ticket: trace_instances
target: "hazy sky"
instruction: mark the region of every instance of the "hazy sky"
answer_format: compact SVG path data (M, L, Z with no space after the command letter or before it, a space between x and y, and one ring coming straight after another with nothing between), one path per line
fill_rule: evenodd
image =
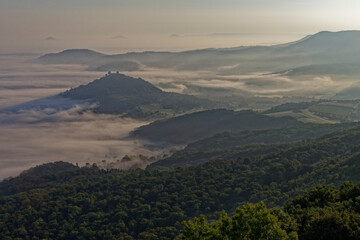
M107 52L114 52L136 50L176 50L211 47L224 47L259 44L271 44L295 40L303 36L323 30L337 31L341 30L360 29L360 1L354 0L299 0L295 1L281 0L130 0L0 0L0 53L19 52L23 51L38 52L68 48L90 48Z

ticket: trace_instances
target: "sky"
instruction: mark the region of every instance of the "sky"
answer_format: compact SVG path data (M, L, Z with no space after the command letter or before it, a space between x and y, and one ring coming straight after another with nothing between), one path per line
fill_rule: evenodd
M90 48L108 53L149 50L178 51L188 49L215 47L228 47L246 45L267 45L281 43L296 40L304 36L324 30L335 31L360 29L360 2L355 0L299 0L295 1L283 0L167 0L21 0L0 0L0 53L27 52L36 52L41 53L69 48Z

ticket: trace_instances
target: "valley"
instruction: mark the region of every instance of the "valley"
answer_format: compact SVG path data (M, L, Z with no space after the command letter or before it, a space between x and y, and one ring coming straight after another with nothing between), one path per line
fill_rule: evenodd
M293 42L264 46L243 46L227 48L209 48L181 51L150 51L107 54L87 49L70 49L55 53L22 56L16 67L0 66L0 92L6 93L0 100L0 235L1 239L237 239L291 239L295 240L334 239L344 236L348 239L358 239L359 233L360 129L359 81L360 31L346 31L334 32L322 31ZM255 234L267 232L264 238ZM264 216L264 222L257 223Z

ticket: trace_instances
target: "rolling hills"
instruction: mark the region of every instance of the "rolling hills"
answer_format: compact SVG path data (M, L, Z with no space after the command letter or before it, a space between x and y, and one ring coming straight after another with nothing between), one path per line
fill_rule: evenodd
M334 96L334 100L324 100L282 104L264 111L220 109L221 104L194 96L165 91L144 80L117 73L111 73L88 84L71 89L56 96L37 100L17 106L13 110L20 111L24 108L45 108L50 105L69 109L74 104L90 103L92 111L148 120L161 119L136 129L131 133L130 138L148 141L150 146L187 145L184 149L167 158L151 164L147 169L120 170L116 169L101 169L96 164L80 167L64 162L49 163L29 169L17 177L6 179L0 183L0 239L147 239L174 239L184 229L181 222L203 214L212 222L225 210L232 215L231 219L222 213L219 222L207 224L204 215L194 221L193 231L224 231L223 238L234 227L241 210L234 210L243 204L258 203L244 208L259 208L267 219L276 222L278 228L293 234L293 239L307 240L320 239L360 239L360 185L351 183L360 181L360 115L359 100L340 100L345 98L356 99L358 89L344 89ZM219 83L234 92L242 92L234 82L250 86L277 102L287 101L270 89L270 85L281 88L289 82L311 86L318 75L329 74L321 81L320 88L337 81L346 86L350 84L346 81L360 75L360 31L326 32L310 35L296 42L271 46L240 47L225 49L204 49L181 52L148 52L107 55L85 49L65 51L40 57L34 62L48 64L81 64L91 71L141 71L145 69L167 70L183 72L194 71L202 76L193 83L194 89L208 88L215 92ZM245 91L241 97L253 100L253 95ZM277 81L267 84L275 75ZM289 85L290 92L298 90ZM264 203L274 209L266 210ZM331 185L311 188L319 184ZM217 79L202 77L207 74ZM228 92L224 91L224 96L231 97ZM243 226L252 225L247 221ZM200 239L196 233L194 239Z
M235 131L219 133L212 136L189 144L182 150L176 152L169 157L150 164L146 169L162 169L194 166L211 160L222 159L235 160L244 157L250 157L261 153L265 154L282 151L292 145L300 145L306 142L311 142L317 137L338 131L350 129L360 125L357 123L345 123L343 124L306 124L299 126L289 128L258 130Z
M306 37L297 41L284 44L269 46L257 46L210 49L203 49L180 52L132 52L123 54L107 55L98 53L90 50L76 49L68 50L58 53L44 55L34 61L41 63L72 63L85 64L91 69L98 69L112 71L121 70L122 66L131 64L133 70L139 70L135 66L139 64L149 67L160 68L175 68L178 70L209 70L220 69L225 66L236 66L231 68L220 70L223 72L235 74L254 72L282 72L287 75L295 72L307 75L318 72L332 72L335 74L359 74L358 67L360 47L359 41L360 37L360 31L348 31L334 32L324 31ZM349 71L349 67L353 67L351 73L346 73ZM338 67L337 72L331 71Z
M107 171L96 168L75 168L59 163L63 171L54 171L56 164L44 165L38 170L34 169L16 178L6 180L1 183L2 195L0 199L0 214L3 224L0 225L0 236L5 239L10 237L27 238L50 238L55 239L82 238L133 239L173 239L182 228L181 221L203 214L212 219L217 218L222 209L232 214L236 207L245 203L263 201L269 206L282 206L288 201L301 194L306 190L318 184L333 184L338 187L345 181L359 181L360 127L332 133L318 138L313 141L290 145L284 149L265 154L260 151L252 156L213 160L197 166L164 171L154 170L135 170L129 171L113 170ZM331 196L326 191L312 191L303 196L312 198L304 202L301 197L294 200L294 206L300 204L300 208L290 208L291 204L286 205L286 209L297 216L303 210L326 202L322 196ZM347 193L354 197L353 204L358 191L354 188L347 188L355 190ZM26 181L27 189L17 188ZM42 172L40 176L32 175L37 172ZM302 235L300 239L312 239ZM311 206L306 207L307 201ZM7 188L13 191L8 193Z

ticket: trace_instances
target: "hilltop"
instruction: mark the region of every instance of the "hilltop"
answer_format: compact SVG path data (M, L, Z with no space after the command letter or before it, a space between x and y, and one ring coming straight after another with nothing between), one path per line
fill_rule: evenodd
M172 116L192 110L207 108L212 106L211 101L203 100L189 95L167 92L165 92L146 81L140 78L135 78L117 73L109 74L86 85L82 85L76 88L69 90L59 95L65 98L69 98L75 100L87 100L98 103L98 107L94 111L101 113L122 114L129 117L138 118L162 118Z

